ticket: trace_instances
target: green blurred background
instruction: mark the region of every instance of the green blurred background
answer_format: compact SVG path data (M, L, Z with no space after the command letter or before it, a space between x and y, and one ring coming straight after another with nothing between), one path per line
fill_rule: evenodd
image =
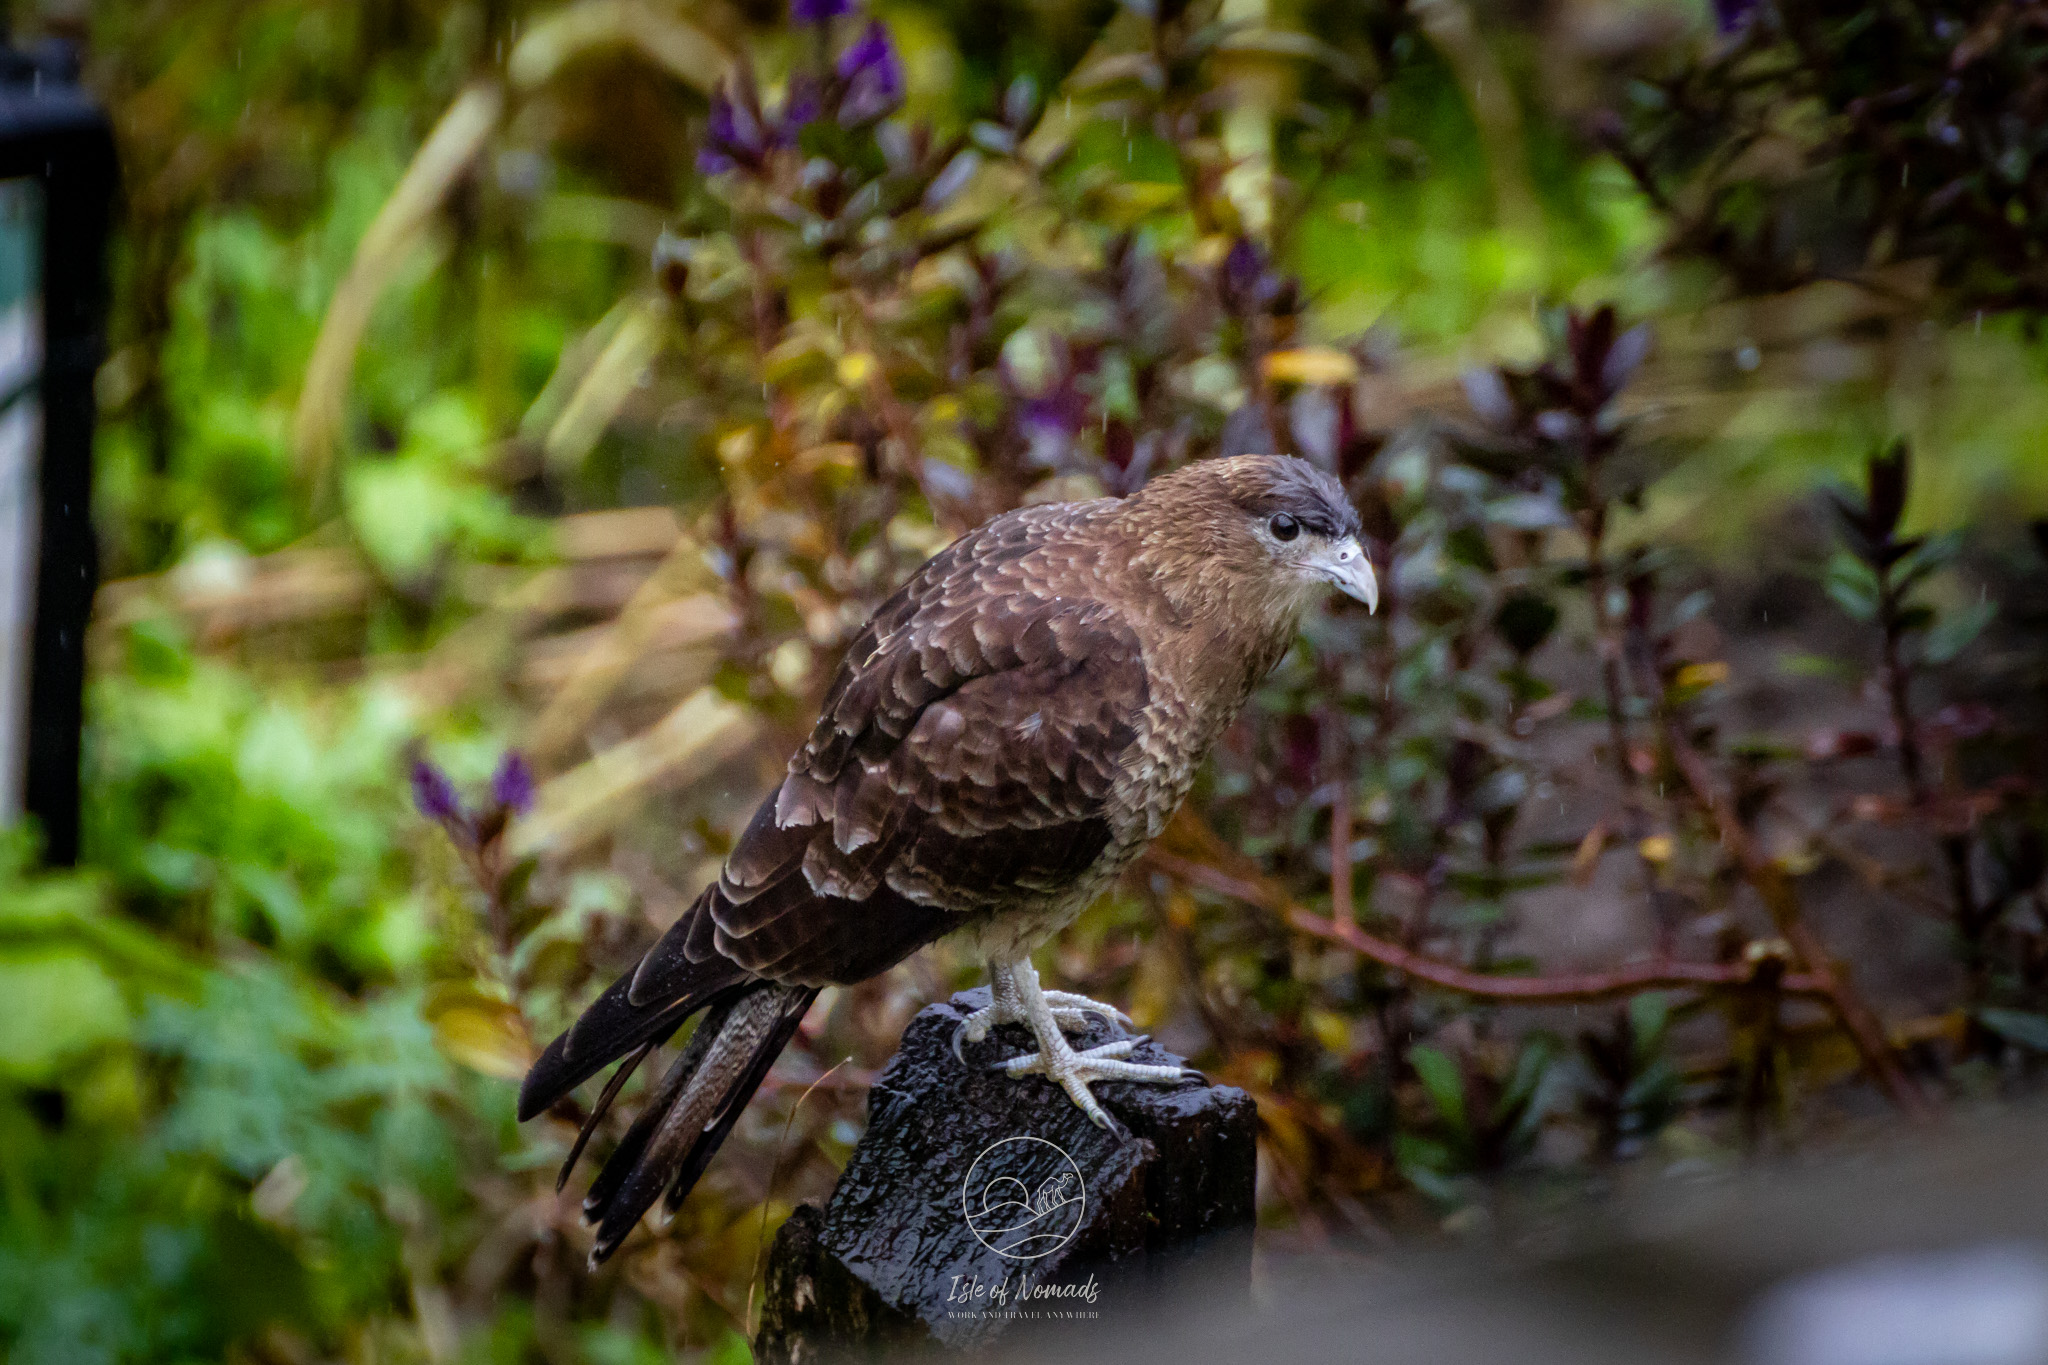
M513 1123L513 1088L527 1057L695 891L807 716L847 623L943 538L1017 498L1100 491L1112 445L1176 403L1177 457L1217 449L1248 389L1310 424L1319 385L1394 458L1464 418L1467 367L1537 363L1552 308L1609 304L1656 335L1629 411L1668 471L1624 522L1709 581L1764 577L1818 483L1854 477L1875 441L1915 442L1910 528L1969 529L1995 548L2048 508L2048 349L2024 310L1976 306L1931 265L1874 254L1867 274L1754 291L1674 241L1673 220L1590 132L1603 109L1655 110L1659 78L1726 41L1707 7L1670 0L1227 0L1217 17L1240 37L1161 77L1172 112L1117 57L1145 51L1146 7L1098 0L872 0L901 54L910 122L982 150L970 184L893 213L891 230L978 244L974 260L936 250L894 284L859 263L888 233L838 247L697 167L711 94L731 53L747 53L771 93L824 41L771 0L55 0L14 6L17 33L75 38L117 126L125 178L96 481L105 575L91 644L85 857L77 871L39 871L32 830L0 839L0 1334L15 1362L744 1360L760 1244L796 1199L821 1195L858 1133L863 1084L919 1002L974 975L945 952L827 1001L678 1225L594 1276L552 1173L572 1128ZM1299 966L1300 947L1244 936L1180 892L1121 894L1076 930L1053 963L1156 1024L1189 1012L1183 968L1272 1029L1204 1034L1212 1067L1258 1093L1268 1124L1267 1221L1282 1234L1444 1165L1401 1155L1374 1091L1343 1079L1367 1047L1372 1001ZM1062 437L1093 459L1034 465L991 435L1011 406L1056 399L1063 356L1117 351L1104 282L1103 243L1132 240L1164 262L1158 317L1207 318L1177 300L1239 240L1261 244L1300 301L1255 348L1210 321L1158 341L1161 395L1144 390L1151 360L1097 366ZM515 747L539 770L541 799L507 836L515 932L497 933L455 849L409 806L407 763L427 753L470 791ZM1311 817L1229 814L1252 781L1226 770L1199 795L1242 850L1313 887ZM1023 89L1047 170L1010 177L1002 101ZM749 277L774 230L782 294L764 304ZM1429 1055L1386 1093L1444 1092ZM815 155L881 166L878 134ZM1022 281L977 314L973 275ZM1430 781L1447 749L1393 755ZM1281 685L1311 695L1320 675L1301 662Z

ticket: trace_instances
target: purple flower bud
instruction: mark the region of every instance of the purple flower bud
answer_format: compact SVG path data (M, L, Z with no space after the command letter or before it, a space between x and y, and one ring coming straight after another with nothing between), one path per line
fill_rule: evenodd
M849 14L853 8L852 0L791 0L790 17L792 22L799 25L819 25Z
M1759 0L1714 0L1713 6L1718 30L1725 34L1733 33L1743 27L1758 6Z
M517 750L507 751L493 777L491 788L493 800L510 814L522 814L531 807L536 792L532 773L526 761Z
M1262 250L1250 238L1240 237L1233 245L1220 266L1218 280L1219 291L1226 307L1236 314L1247 315L1265 311L1281 297L1287 283L1283 276L1271 269Z
M411 786L414 803L422 815L438 823L453 828L466 820L460 802L451 782L441 770L426 759L416 759L411 768Z
M721 84L712 94L710 99L707 135L714 144L723 146L736 144L739 138L738 117L735 104L725 85Z
M715 174L741 167L760 169L770 148L770 136L758 111L757 101L751 81L743 78L723 84L712 94L705 143L698 153L698 168L706 174Z
M778 146L793 147L797 142L797 136L801 129L819 117L822 103L818 80L811 73L799 73L792 78L776 120L775 140Z
M1086 398L1073 385L1064 383L1045 395L1027 400L1019 407L1019 420L1024 425L1071 436L1079 431L1087 416Z
M1026 459L1034 465L1050 468L1062 467L1072 452L1076 438L1088 418L1088 400L1070 373L1044 393L1024 400L1017 406L1016 417L1027 447Z
M765 113L750 73L743 67L733 78L722 84L712 95L704 145L698 150L697 163L701 172L710 175L740 169L757 172L764 170L773 151L796 146L799 130L818 117L822 108L818 78L802 73L793 78L779 112Z
M840 55L837 64L837 75L845 86L838 114L842 126L855 127L875 121L895 108L903 99L904 77L900 61L884 26L871 20L857 40Z
M1249 238L1239 237L1227 253L1223 266L1225 282L1239 290L1248 290L1254 287L1263 268L1258 249Z

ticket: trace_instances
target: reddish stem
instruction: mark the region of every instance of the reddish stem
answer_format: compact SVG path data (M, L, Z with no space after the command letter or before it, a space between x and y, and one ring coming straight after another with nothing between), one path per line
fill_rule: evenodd
M1658 989L1774 989L1789 995L1829 998L1829 989L1817 975L1790 972L1771 984L1762 982L1755 963L1717 964L1666 960L1642 963L1610 971L1535 977L1514 977L1485 974L1438 960L1369 933L1349 921L1318 916L1297 905L1280 887L1262 879L1250 879L1155 848L1145 856L1152 867L1187 883L1270 910L1297 930L1337 943L1374 960L1446 990L1485 999L1530 1004L1582 1003L1606 1000Z

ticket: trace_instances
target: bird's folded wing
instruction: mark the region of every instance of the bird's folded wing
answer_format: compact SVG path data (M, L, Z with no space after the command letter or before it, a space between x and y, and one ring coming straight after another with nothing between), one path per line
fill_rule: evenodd
M753 975L803 984L856 981L880 971L972 916L1039 903L1082 881L1113 838L1115 784L1149 694L1139 640L1115 606L1090 595L1085 554L1029 513L991 523L934 558L882 609L850 649L810 739L737 842L719 882L642 962L629 989L635 1006L671 999L716 961L737 964Z

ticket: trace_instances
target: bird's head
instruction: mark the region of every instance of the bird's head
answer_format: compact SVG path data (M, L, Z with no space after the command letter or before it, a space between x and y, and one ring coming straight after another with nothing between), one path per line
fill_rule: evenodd
M1147 485L1130 499L1130 511L1144 525L1145 539L1167 574L1190 577L1240 598L1247 593L1298 608L1331 586L1376 610L1379 588L1368 556L1360 543L1360 518L1336 480L1303 459L1282 456L1248 455L1198 461Z

